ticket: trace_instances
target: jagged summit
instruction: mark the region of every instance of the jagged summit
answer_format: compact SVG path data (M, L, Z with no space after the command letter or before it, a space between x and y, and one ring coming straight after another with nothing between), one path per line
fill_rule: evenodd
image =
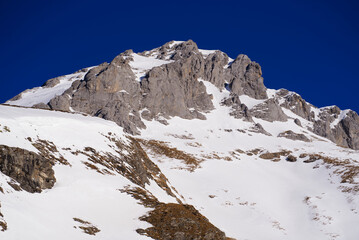
M228 90L231 94L231 100L224 100L225 105L233 108L232 116L249 120L256 124L252 117L269 121L293 121L293 116L284 113L282 109L287 109L299 117L309 122L305 128L342 146L359 150L359 116L351 110L342 111L336 107L323 108L319 109L308 103L297 94L283 89L276 91L268 90L263 83L262 72L259 64L250 60L248 56L240 54L234 59L229 58L227 54L218 50L202 50L191 40L186 41L172 41L152 50L136 54L132 50L128 50L115 57L110 63L103 63L98 66L81 70L76 73L48 80L42 87L27 90L5 103L12 105L27 106L73 112L80 112L114 121L125 129L125 131L134 134L140 134L140 130L146 128L144 120L148 121L154 119L166 124L166 120L176 116L187 119L206 119L205 114L213 109L213 102L202 81L211 83L222 91ZM246 99L253 99L257 104L247 103Z
M176 240L199 239L215 240L244 239L275 240L280 239L357 240L359 219L359 139L359 116L352 110L341 110L336 106L318 108L307 102L298 94L284 89L267 89L264 84L260 65L250 60L248 56L240 54L233 60L220 50L201 50L192 40L186 41L172 41L152 50L139 53L128 50L118 55L110 62L83 69L75 73L48 80L43 86L27 90L0 106L0 239L153 239Z

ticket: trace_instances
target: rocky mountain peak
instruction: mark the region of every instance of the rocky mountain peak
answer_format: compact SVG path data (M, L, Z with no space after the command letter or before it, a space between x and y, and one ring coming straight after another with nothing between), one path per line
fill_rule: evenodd
M347 119L346 111L342 111L337 107L317 108L304 100L299 94L283 89L274 92L266 88L263 81L261 66L246 55L240 53L235 59L231 59L226 53L218 50L201 50L193 40L187 41L170 41L157 48L139 53L135 53L131 50L127 50L117 56L109 63L104 63L97 66L80 72L71 77L60 77L48 80L40 90L59 88L61 91L38 102L31 100L31 105L26 101L26 96L31 99L31 94L23 93L8 101L9 104L32 106L64 111L80 112L114 121L124 128L126 132L133 134L140 134L141 129L146 129L145 121L155 120L167 125L167 120L175 116L187 119L206 119L206 114L214 109L213 95L207 89L205 82L212 84L222 92L228 92L231 96L219 101L231 109L231 116L240 117L257 125L255 118L271 122L278 121L284 122L296 119L296 123L301 125L305 124L304 128L329 139L342 146L358 149L358 134L356 129L359 124L354 114ZM244 102L240 99L254 99Z
M297 93L284 89L268 89L264 84L260 65L241 53L234 60L220 50L202 50L192 40L184 41L172 41L152 50L139 53L128 50L115 57L112 61L48 80L43 86L24 91L0 107L0 239L84 239L87 233L91 239L224 239L279 239L357 239L359 230L350 226L359 224L359 165L359 115L352 110L342 110L336 106L318 108L307 102Z

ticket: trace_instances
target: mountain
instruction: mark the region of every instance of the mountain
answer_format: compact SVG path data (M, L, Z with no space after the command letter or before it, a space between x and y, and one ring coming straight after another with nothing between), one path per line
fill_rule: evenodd
M307 102L299 94L284 89L274 90L265 88L260 65L241 53L234 60L222 51L199 49L193 41L170 41L159 48L139 53L128 50L114 58L111 62L83 69L75 73L48 80L42 87L26 90L0 106L0 239L239 239L358 239L359 231L355 226L359 224L359 117L353 110L341 110L336 106L318 108Z

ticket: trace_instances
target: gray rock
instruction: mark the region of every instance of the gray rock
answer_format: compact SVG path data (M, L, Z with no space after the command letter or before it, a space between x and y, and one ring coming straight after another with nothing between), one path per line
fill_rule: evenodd
M347 146L353 149L359 149L359 117L357 113L353 111L349 111L346 115L346 117L342 119L338 125L337 125L336 129L343 129L343 134L341 134L339 139L343 139L347 144ZM340 143L341 142L337 143L340 144Z
M279 134L278 133L278 137L282 137L287 138L293 140L297 140L306 142L310 142L310 140L303 134L294 133L293 131L289 130L284 132L283 132Z
M268 98L266 91L266 88L263 83L262 73L261 68L259 64L251 61L246 55L240 54L233 62L228 68L226 72L225 78L229 80L229 86L232 92L236 94L241 95L245 94L256 99L264 99Z
M290 155L288 156L287 156L286 160L289 162L296 162L297 161L297 157L293 156L294 155Z
M266 131L265 130L261 124L260 123L256 123L255 125L254 123L254 126L250 128L250 132L260 133L268 136L272 136L272 134L271 134Z
M207 93L203 82L196 80L203 75L203 56L196 54L192 54L187 58L178 60L178 61L154 68L148 72L147 76L141 81L142 107L150 110L151 118L153 118L160 113L164 116L177 116L188 119L192 119L199 116L203 119L205 117L200 112L208 111L213 109L213 106L211 96ZM189 109L195 109L194 111L190 111Z
M145 128L145 126L141 119L143 117L148 120L153 119L160 119L159 116L166 118L173 116L177 116L188 119L198 118L205 119L202 113L213 109L212 99L211 95L207 94L204 84L197 79L204 75L204 60L202 56L199 52L196 44L192 41L188 41L175 46L176 52L173 57L176 61L150 70L140 83L135 80L135 76L129 64L131 58L132 50L129 50L119 55L109 64L105 63L90 70L86 75L83 81L75 81L70 88L61 95L56 97L49 102L50 109L69 111L69 107L78 112L83 112L95 116L114 121L124 128L127 133L138 134L138 129ZM147 110L140 115L142 108Z
M301 117L310 121L314 121L314 113L311 109L312 105L307 103L305 100L303 100L301 96L295 93L290 93L288 90L284 89L280 89L277 93L277 97L281 98L284 100L281 106L286 108L290 110L294 113Z
M313 132L328 139L332 141L338 145L344 147L348 147L354 149L359 149L359 119L357 114L353 111L349 111L343 119L338 122L334 127L330 125L338 118L342 111L336 106L330 106L332 107L320 108L319 119L314 122L313 128Z
M210 82L220 89L223 89L225 85L225 79L224 74L225 76L225 71L224 67L228 62L228 56L224 53L220 51L216 51L216 52L211 54L206 58L204 66L204 78L205 80Z
M110 64L104 63L90 70L85 76L84 81L76 81L72 84L71 88L65 91L61 96L57 96L49 102L50 109L68 111L70 106L74 111L87 113L91 115L101 117L105 119L115 121L128 132L134 134L138 133L138 128L144 128L145 126L141 120L138 111L140 107L140 84L135 80L135 76L132 71L128 63L130 59L125 57L129 55L132 51L127 51L115 58Z
M287 121L287 116L286 116L276 100L272 98L271 98L262 103L257 105L253 107L250 111L253 117L260 118L270 122L277 121L283 121L281 122Z
M47 189L52 188L56 180L53 169L52 170L53 163L49 160L44 157L33 152L28 151L24 149L13 147L9 147L4 145L0 145L0 171L4 174L12 178L18 182L23 189L27 191L32 193L37 192L41 192L42 189Z
M46 81L42 86L42 87L46 88L50 88L55 86L60 83L60 79L63 77L55 77L57 78L53 78Z
M335 126L330 126L339 116L341 112L339 108L335 106L320 109L317 117L314 112L315 107L307 102L299 95L284 89L278 90L273 99L268 99L266 88L263 83L262 73L260 65L250 60L248 56L241 54L227 67L229 59L225 53L217 51L204 57L192 39L182 43L169 42L158 48L140 53L140 55L155 57L159 59L170 59L174 62L154 68L138 83L129 64L133 50L128 50L115 57L111 63L104 63L90 70L82 81L77 80L61 96L57 96L50 100L47 106L40 104L33 106L39 108L47 108L64 111L74 110L114 121L121 126L129 133L138 134L140 130L146 127L142 119L150 120L155 119L167 125L166 120L173 116L177 116L188 119L205 119L204 113L213 110L212 96L208 94L203 83L199 82L199 78L212 83L222 91L226 85L231 92L231 97L222 101L223 105L232 107L231 116L251 121L253 117L259 118L269 121L288 121L281 107L286 108L301 117L313 123L313 128L309 129L316 134L327 138L341 146L359 149L358 122L356 113L351 113ZM267 99L263 104L259 104L250 110L237 97L244 94L256 99ZM43 86L48 87L56 86L60 78L54 78L47 81ZM10 100L14 101L21 98L21 93ZM300 121L296 119L295 123L301 127ZM87 68L79 71L86 72Z
M294 123L299 126L302 127L301 121L297 118L295 120L294 118Z
M224 99L221 101L221 105L232 107L232 111L230 113L231 116L238 119L244 119L244 120L252 122L253 121L249 110L247 106L244 104L242 104L237 94L231 93L229 98Z
M33 105L33 108L44 109L50 109L49 105L42 103L37 104Z

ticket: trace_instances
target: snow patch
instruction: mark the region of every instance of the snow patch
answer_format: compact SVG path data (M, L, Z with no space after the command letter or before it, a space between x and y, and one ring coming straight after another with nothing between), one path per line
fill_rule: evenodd
M7 101L6 104L19 106L30 107L36 104L42 103L47 104L50 100L56 96L63 94L66 90L70 88L73 82L77 80L82 80L86 74L92 67L87 70L87 72L83 72L66 75L59 78L59 83L52 87L38 87L24 91L21 95L20 99L13 101Z
M147 57L139 55L135 53L131 54L133 61L130 61L129 64L131 66L132 70L136 76L136 79L139 83L144 76L145 78L146 73L151 69L155 67L157 67L174 61L170 60L163 60L157 59L153 57Z

